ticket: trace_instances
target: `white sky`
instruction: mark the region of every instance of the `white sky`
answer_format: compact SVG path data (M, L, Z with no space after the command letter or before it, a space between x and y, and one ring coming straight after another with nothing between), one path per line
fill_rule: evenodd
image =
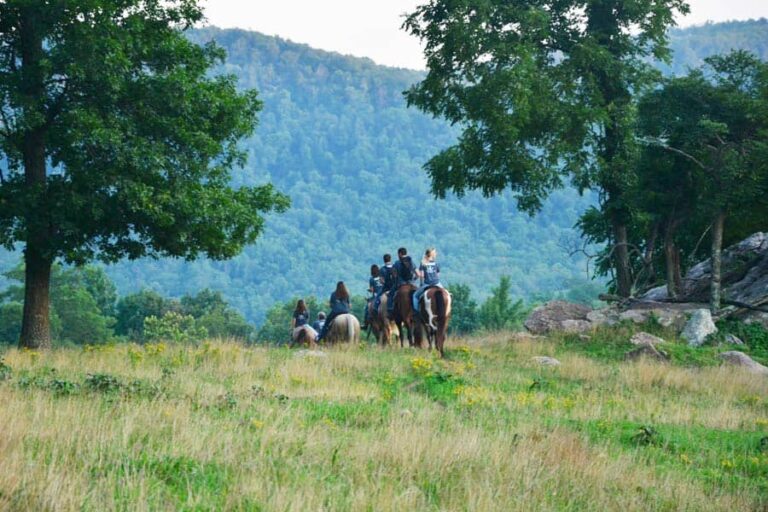
M276 35L317 48L358 56L371 57L376 63L417 69L424 67L419 42L400 29L403 14L412 10L424 0L205 0L207 16L211 25L227 28L235 27L258 31L270 35ZM681 27L712 21L741 20L753 18L768 17L768 0L689 0L691 15L677 21Z

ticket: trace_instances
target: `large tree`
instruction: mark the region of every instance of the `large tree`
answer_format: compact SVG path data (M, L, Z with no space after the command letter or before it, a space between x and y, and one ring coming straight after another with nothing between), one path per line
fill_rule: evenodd
M768 65L749 52L735 51L726 55L707 58L703 67L692 71L686 76L668 80L665 85L644 97L640 105L640 130L655 147L663 149L676 159L677 170L684 168L693 175L688 194L694 195L697 208L708 220L711 237L711 308L715 313L721 305L721 255L726 220L730 217L748 217L764 215L768 201L768 165L765 160L768 136ZM650 193L664 185L657 182L648 184ZM680 192L680 185L677 191L665 193L674 196Z
M580 188L594 188L600 193L601 204L611 223L616 284L620 295L629 296L632 285L628 251L627 228L630 218L624 195L636 150L632 131L633 95L656 77L646 58L667 58L666 35L676 13L689 10L684 0L431 0L416 9L405 21L404 28L424 42L428 71L427 77L406 93L409 103L464 127L459 142L432 158L426 166L434 193L440 198L450 191L461 194L470 189L479 189L488 196L510 188L517 193L520 207L534 212L551 189L560 184L563 171L571 172Z
M223 52L212 43L202 48L188 41L182 32L203 18L196 0L8 0L0 3L0 166L0 243L11 249L20 241L24 246L25 290L21 346L44 347L50 344L49 307L50 268L56 259L78 264L97 258L109 262L124 258L167 256L193 259L203 254L216 259L232 257L261 233L264 212L287 208L287 199L268 186L234 189L229 187L229 170L245 160L236 143L253 130L260 104L254 91L237 92L234 77L209 75L211 68L223 59Z

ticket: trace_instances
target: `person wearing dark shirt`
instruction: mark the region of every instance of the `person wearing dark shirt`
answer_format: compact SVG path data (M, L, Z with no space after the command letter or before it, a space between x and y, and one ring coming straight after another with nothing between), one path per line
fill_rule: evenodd
M418 311L420 299L429 287L442 287L439 276L440 272L440 268L436 261L437 253L436 248L430 248L426 250L418 270L418 275L420 279L421 285L418 290L414 293L413 300L413 305L414 311Z
M324 323L325 325L325 320L326 316L324 312L319 312L317 316L317 320L312 324L313 329L319 333L323 328Z
M388 313L392 314L394 310L394 300L395 294L399 287L407 284L411 284L415 277L415 270L413 262L411 258L407 253L407 249L403 247L398 249L398 261L394 263L393 268L394 279L392 281L392 285L388 292Z
M296 328L301 327L308 324L310 319L310 314L303 299L298 301L292 317L291 324L291 333Z
M324 338L332 323L335 318L340 315L349 313L350 309L350 297L346 287L343 281L339 281L337 284L336 289L330 296L330 306L331 310L316 341L319 342Z
M380 269L378 265L372 264L370 271L371 276L369 279L369 286L368 290L371 295L367 300L365 309L363 329L367 329L369 325L371 304L375 303L375 299L379 296L383 287L380 275Z
M388 293L394 285L395 278L393 265L391 261L391 254L384 254L383 258L384 266L380 268L380 280L382 285L375 299L374 306L374 310L378 311L381 301L381 297L384 292Z
M396 276L395 290L401 286L412 283L417 278L414 264L411 257L407 253L407 249L403 247L398 249L398 260L394 265L394 269Z

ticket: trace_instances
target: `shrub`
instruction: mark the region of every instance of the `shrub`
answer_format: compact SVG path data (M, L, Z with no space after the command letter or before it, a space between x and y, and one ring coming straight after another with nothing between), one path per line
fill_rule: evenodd
M163 341L179 343L185 343L198 342L208 336L207 328L198 325L193 317L189 315L183 315L172 311L165 313L162 317L150 316L144 319L144 337L146 341Z

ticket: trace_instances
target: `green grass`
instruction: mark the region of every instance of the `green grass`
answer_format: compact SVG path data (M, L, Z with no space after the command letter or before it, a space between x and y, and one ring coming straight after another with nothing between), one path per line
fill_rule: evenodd
M536 341L518 341L508 333L451 343L446 361L424 351L364 347L331 351L323 358L299 357L295 351L213 343L197 347L159 346L114 346L39 353L9 350L0 369L0 424L6 426L0 445L0 509L17 510L588 510L764 510L768 505L768 379L719 365L717 345L692 350L659 325L621 325L596 331L587 342L569 334ZM661 347L672 356L669 363L623 361L630 336L641 329L669 340ZM536 354L557 357L563 365L543 368L531 360Z

